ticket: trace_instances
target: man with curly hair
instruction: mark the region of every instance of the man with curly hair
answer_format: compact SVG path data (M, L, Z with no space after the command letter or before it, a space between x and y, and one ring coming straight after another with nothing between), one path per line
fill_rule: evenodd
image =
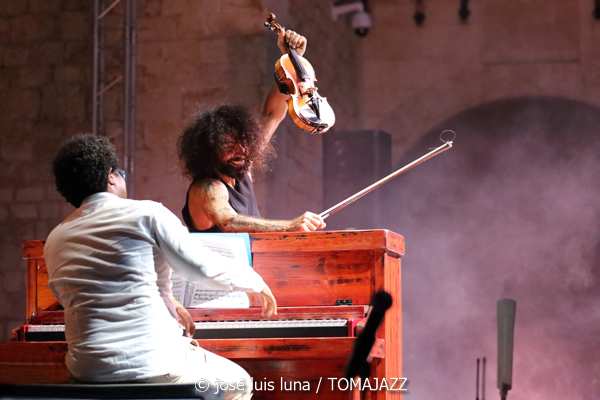
M194 383L201 379L209 383L235 382L237 386L229 385L226 399L246 399L252 396L252 380L242 368L230 361L200 348L192 338L194 325L188 311L172 299L170 273L171 267L189 280L194 280L216 289L256 293L261 300L265 317L276 314L277 308L275 298L260 276L248 266L241 266L204 247L192 237L176 216L158 202L127 200L125 171L119 169L114 146L104 137L86 135L75 137L66 142L55 157L53 165L57 189L77 209L50 233L43 249L49 276L48 285L65 310L65 334L68 344L66 364L71 375L81 382L117 382L128 381L162 383ZM178 321L185 326L189 337L184 337Z
M269 142L274 131L285 116L287 108L286 100L287 96L280 94L275 84L268 95L263 109L262 122L257 121L248 110L240 106L226 105L208 110L196 117L183 133L178 142L179 157L184 169L184 174L191 179L192 183L188 191L185 206L182 211L183 218L190 232L234 232L287 231L312 231L326 227L323 219L317 214L307 212L293 220L281 221L261 219L253 189L251 171L264 168L266 160L274 151ZM306 39L294 32L281 30L277 44L283 53L288 53L283 40L300 55L304 53L306 46Z

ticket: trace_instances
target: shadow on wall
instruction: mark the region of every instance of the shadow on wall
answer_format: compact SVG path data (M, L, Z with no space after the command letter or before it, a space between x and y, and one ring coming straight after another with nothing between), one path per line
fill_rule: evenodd
M588 399L600 397L600 110L583 103L557 98L518 98L488 103L456 115L431 131L395 168L407 163L439 145L438 134L446 128L458 132L454 148L390 182L390 212L388 228L402 234L406 239L407 253L402 262L404 375L410 381L408 398L412 400L475 398L475 366L477 357L487 356L486 398L499 398L496 386L496 337L495 304L498 298L509 297L517 301L513 387L508 398L534 400L551 398Z

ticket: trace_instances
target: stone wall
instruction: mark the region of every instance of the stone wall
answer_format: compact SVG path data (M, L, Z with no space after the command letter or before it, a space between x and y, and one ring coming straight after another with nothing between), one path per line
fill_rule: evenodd
M514 2L501 0L470 2L471 16L466 24L458 19L458 3L441 0L429 0L425 2L426 21L420 28L413 22L414 5L410 2L400 2L392 0L377 0L371 2L374 24L371 34L364 40L362 49L364 97L363 110L365 128L379 128L390 132L393 137L393 159L397 161L427 131L452 115L485 102L511 97L544 95L562 97L600 106L600 94L596 89L600 81L600 50L594 45L600 35L600 23L592 17L593 3L585 0L535 0Z
M91 2L84 0L2 0L0 6L0 242L0 341L8 340L10 331L23 323L25 318L25 263L21 256L22 242L27 239L44 239L55 225L73 209L55 191L50 164L53 156L62 141L76 133L89 131L90 119L92 35L91 24Z

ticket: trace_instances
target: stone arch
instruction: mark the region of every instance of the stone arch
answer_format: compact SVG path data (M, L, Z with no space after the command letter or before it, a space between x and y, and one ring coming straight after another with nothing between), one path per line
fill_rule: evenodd
M393 138L392 160L394 166L410 147L434 127L458 113L488 102L518 97L555 97L587 103L600 108L600 98L592 96L586 88L582 78L579 64L574 63L540 65L535 64L517 65L483 65L469 61L469 64L456 68L454 72L442 77L432 85L407 98L400 98L375 124L377 128L391 133Z

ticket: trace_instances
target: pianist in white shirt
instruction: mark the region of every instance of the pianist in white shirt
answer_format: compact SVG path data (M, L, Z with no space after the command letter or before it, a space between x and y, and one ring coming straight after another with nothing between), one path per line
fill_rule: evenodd
M246 399L252 396L252 381L247 372L233 362L199 348L194 340L183 336L171 297L170 267L189 279L198 280L217 289L257 293L262 302L264 315L276 314L276 301L262 278L249 267L242 268L191 240L188 232L176 216L158 202L126 200L125 172L118 169L118 161L114 148L106 138L86 135L71 138L61 149L53 162L57 190L77 209L50 233L44 250L49 276L49 287L65 309L65 333L69 348L66 360L67 369L78 380L88 382L120 382L124 381L193 383L201 379L211 382L243 383L225 394L227 399Z

